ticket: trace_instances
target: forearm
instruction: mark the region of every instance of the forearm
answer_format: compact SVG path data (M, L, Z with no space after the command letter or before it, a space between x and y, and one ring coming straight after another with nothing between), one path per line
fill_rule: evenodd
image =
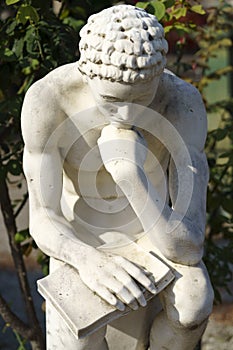
M30 214L30 232L36 243L41 250L46 254L51 257L58 259L67 263L77 268L80 261L84 261L87 255L91 254L94 248L84 243L77 238L74 231L72 227L66 219L62 216L56 214L48 209L40 209L34 214Z
M134 169L129 169L128 173L115 175L114 178L116 182L123 192L124 192L141 223L145 232L149 234L152 241L160 250L163 255L170 260L178 263L190 265L195 264L201 260L203 252L203 242L204 236L201 229L187 218L174 211L160 196L142 169L136 168ZM129 182L134 190L129 192Z
M200 261L202 254L203 238L204 240L203 227L204 215L199 216L201 220L200 228L185 216L174 210L160 196L149 180L143 168L147 153L147 148L142 136L138 135L134 130L119 130L111 126L107 126L103 130L98 142L102 159L106 169L126 196L135 213L140 221L145 232L149 234L152 241L158 248L165 257L175 262L189 265L193 265ZM196 202L204 204L203 200L192 200L192 208ZM203 185L205 182L200 181L200 188L205 188ZM203 198L203 193L200 193L200 198ZM181 170L186 171L186 167ZM179 185L176 181L174 185ZM185 212L182 209L180 213ZM201 211L204 207L202 204Z

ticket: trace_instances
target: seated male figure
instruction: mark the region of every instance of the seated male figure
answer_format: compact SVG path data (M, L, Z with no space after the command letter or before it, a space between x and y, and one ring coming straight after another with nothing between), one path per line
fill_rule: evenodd
M107 302L122 311L128 304L134 311L140 307L148 307L139 284L155 294L156 287L146 271L123 258L97 249L102 243L101 235L107 232L120 232L126 234L148 251L153 251L172 267L177 278L159 296L164 309L156 318L150 329L150 350L193 350L204 330L212 307L213 294L208 275L202 262L205 221L205 201L208 178L208 169L205 155L203 151L206 135L206 113L200 96L195 88L164 69L166 60L167 45L162 28L154 16L132 6L118 5L91 16L81 32L80 51L80 61L59 67L37 82L27 91L22 112L22 130L25 143L24 168L30 195L30 231L37 244L51 259L51 269L55 269L62 261L74 267L85 284ZM81 340L75 339L62 322L58 320L56 337L49 339L47 348L108 350L104 328L91 336ZM166 148L164 142L164 126L173 131L179 142L176 151L177 161L169 144L174 145L173 134L168 135ZM189 200L185 200L185 191L188 191L187 174L192 178L192 189ZM52 307L47 312L56 317ZM183 160L188 153L190 164ZM184 203L180 200L179 193L183 193ZM157 118L157 113L164 118L164 122ZM67 338L63 346L64 331ZM156 113L149 113L146 106ZM154 124L151 130L154 115Z

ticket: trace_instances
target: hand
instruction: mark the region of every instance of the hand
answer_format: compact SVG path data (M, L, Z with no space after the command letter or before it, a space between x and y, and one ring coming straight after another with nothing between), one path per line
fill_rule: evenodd
M108 125L102 129L101 137L97 140L101 156L105 167L108 172L112 175L113 179L119 177L123 177L132 170L132 171L136 172L138 168L143 168L146 158L147 154L147 150L146 143L142 135L138 132L134 130L124 129L119 129L112 125Z
M114 306L121 311L125 311L125 305L127 305L134 310L138 309L138 305L146 306L146 301L142 291L134 280L138 282L153 294L157 291L154 285L147 275L145 271L121 256L116 256L95 250L93 250L91 255L86 262L79 264L79 273L82 280L92 291L96 293L109 304Z

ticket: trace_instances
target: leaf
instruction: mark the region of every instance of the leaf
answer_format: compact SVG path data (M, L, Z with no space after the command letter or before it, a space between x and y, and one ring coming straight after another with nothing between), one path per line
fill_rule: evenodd
M23 237L25 236L21 235L18 231L15 235L15 240L18 244L19 243L23 242L25 238Z
M23 52L24 42L24 38L17 39L15 39L14 45L12 49L12 50L15 54L17 57L18 58L23 58Z
M176 22L178 23L174 23L173 28L174 28L179 31L187 33L190 33L191 31L191 29L187 27L184 23L182 23Z
M6 33L9 35L14 34L14 31L17 25L16 21L13 21L13 22L9 24L9 25L6 29Z
M166 34L172 30L173 28L173 26L171 25L167 25L169 26L165 26L164 29L165 34Z
M227 158L231 156L231 152L229 151L227 152L225 152L219 155L219 158Z
M136 7L143 8L141 9L146 9L146 7L151 3L149 2L137 2L136 5Z
M175 0L165 0L164 3L164 4L166 8L170 8L175 4Z
M38 54L38 47L37 42L38 38L36 34L35 27L33 26L28 26L26 34L24 38L24 40L26 43L26 48L27 52L31 58L32 55Z
M156 19L161 20L164 16L166 11L166 7L165 6L162 2L157 1L153 1L149 4L152 6L153 6L154 10L154 15L158 18Z
M173 17L177 18L175 19L180 19L181 17L185 17L187 13L187 8L185 7L178 7L180 8L176 8L172 13Z
M5 48L3 53L4 59L7 62L11 62L15 60L16 58L14 52L8 48ZM2 54L1 55L2 57Z
M63 23L68 25L78 32L85 23L83 20L77 20L71 17L68 17L63 20Z
M36 59L32 59L31 62L31 66L33 70L37 70L39 68L40 62Z
M194 13L202 14L202 15L206 13L202 6L203 5L195 5L191 7L191 11L196 12Z
M65 8L62 12L60 16L60 19L63 20L67 17L69 16L69 10Z
M28 5L22 4L24 5L21 5L17 13L16 17L18 21L25 25L28 20L32 21L32 22L36 23L39 21L39 17L38 13L35 8L29 5Z
M16 233L15 236L15 240L17 243L21 243L26 239L29 237L30 237L29 230L27 229L23 230L22 230Z
M228 38L225 38L221 40L220 39L219 44L221 48L222 46L225 47L231 47L232 45L232 40Z
M22 168L20 163L18 162L20 161L15 160L11 160L7 163L7 167L8 173L9 171L12 175L17 176L21 174Z
M6 5L11 5L16 3L20 1L21 0L6 0Z
M224 139L227 135L227 129L218 129L217 131L216 129L215 136L216 140L219 141Z

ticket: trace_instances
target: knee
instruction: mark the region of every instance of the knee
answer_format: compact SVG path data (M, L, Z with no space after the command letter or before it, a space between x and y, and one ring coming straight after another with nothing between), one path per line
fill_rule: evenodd
M168 311L168 317L171 322L178 328L193 330L197 328L201 325L207 320L210 315L212 311L213 301L214 294L211 285L204 293L198 293L198 290L192 291L190 290L185 296L185 293L181 293L183 296L183 300L179 303L175 303L174 308L171 308L170 313Z
M212 311L213 301L214 296L212 287L204 265L200 264L199 266L195 267L183 268L179 271L182 273L181 277L177 277L172 286L164 290L162 301L168 320L172 323L174 327L189 329L195 329L206 320L207 320Z

